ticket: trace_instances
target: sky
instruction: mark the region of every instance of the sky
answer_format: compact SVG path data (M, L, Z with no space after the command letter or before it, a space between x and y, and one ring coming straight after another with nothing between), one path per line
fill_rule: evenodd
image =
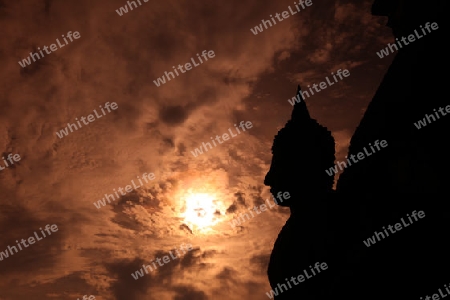
M41 228L55 223L59 230L0 261L0 300L35 299L75 299L93 295L95 299L142 300L238 299L263 300L270 289L267 274L268 259L277 236L289 216L289 208L273 207L234 227L229 224L234 218L271 198L263 179L270 166L273 137L289 120L292 108L288 100L295 96L298 84L305 88L308 84L319 83L338 69L349 69L349 77L306 99L311 116L329 129L336 140L336 160L343 160L351 137L394 56L381 59L375 53L394 40L384 18L370 16L371 1L312 1L312 5L255 35L250 30L272 15L287 11L294 1L148 1L120 16L116 11L128 3L121 0L0 1L0 150L3 156L19 154L20 160L0 171L0 252L37 233L42 238ZM130 275L145 265L184 245L192 245L184 254L136 280ZM215 52L213 57L159 86L153 82L175 66L194 61L205 50ZM98 209L94 204L104 196L137 181L145 173L154 173L154 179ZM243 120L253 126L195 157L191 152L214 137L232 131ZM64 46L23 67L18 63L40 48L56 43L57 38ZM92 113L95 108L101 116L60 138L57 134L69 124ZM61 38L69 32L79 32L79 38L65 44ZM102 114L99 109L109 102L118 105Z

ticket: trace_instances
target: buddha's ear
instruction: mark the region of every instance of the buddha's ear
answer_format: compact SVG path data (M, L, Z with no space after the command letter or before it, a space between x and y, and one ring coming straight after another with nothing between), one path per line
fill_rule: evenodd
M298 86L297 93L296 97L301 101L295 103L291 116L291 120L294 122L301 122L306 120L310 120L311 118L307 109L307 107L301 92L301 88L299 84Z

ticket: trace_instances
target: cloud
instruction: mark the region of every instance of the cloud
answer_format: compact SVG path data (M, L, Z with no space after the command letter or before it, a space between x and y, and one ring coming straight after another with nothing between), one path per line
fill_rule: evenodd
M0 227L4 233L0 251L17 239L26 238L43 225L56 223L60 231L0 263L1 289L5 296L14 299L74 298L90 293L105 299L171 299L206 298L223 299L232 294L241 299L258 299L269 287L265 272L258 275L289 212L277 207L244 224L239 231L234 232L227 222L235 215L263 202L269 195L262 183L271 159L270 146L277 127L283 126L290 113L287 97L295 92L297 83L322 78L335 67L356 68L366 66L367 58L363 54L383 41L376 36L380 24L370 25L366 4L323 4L319 3L255 36L249 30L271 14L285 10L292 2L251 1L209 2L150 1L120 17L115 10L127 3L123 0L105 1L71 0L63 1L19 0L0 4L0 25L2 32L0 51L0 153L19 153L22 159L15 167L0 171L1 200ZM182 217L185 196L189 190L206 191L216 195L218 223L203 235ZM159 272L136 281L129 275L149 259L188 241L198 249L162 268ZM154 172L156 180L97 210L93 203L146 172ZM204 50L214 50L215 57L158 87L152 82L174 66L188 62ZM252 121L253 128L194 158L191 151L242 121ZM24 68L17 63L39 47L52 44L70 31L78 31L81 37ZM55 133L106 103L117 102L119 108L59 139ZM339 145L344 145L351 132L334 114L337 110L310 102L312 112L338 131ZM360 99L362 91L356 91L354 99ZM354 108L360 113L362 104ZM219 278L211 285L209 279Z

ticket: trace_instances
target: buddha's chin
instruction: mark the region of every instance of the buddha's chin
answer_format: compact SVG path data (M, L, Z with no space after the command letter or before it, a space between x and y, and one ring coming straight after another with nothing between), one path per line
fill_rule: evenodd
M272 188L271 187L270 192L273 198L273 201L278 205L284 207L290 207L291 203L292 196L289 191L288 189ZM284 193L287 193L285 192L289 192L289 197L287 198L284 197Z
M272 188L271 187L270 192L274 198L276 198L278 194L283 193L283 190L275 188ZM285 189L284 191L286 191Z

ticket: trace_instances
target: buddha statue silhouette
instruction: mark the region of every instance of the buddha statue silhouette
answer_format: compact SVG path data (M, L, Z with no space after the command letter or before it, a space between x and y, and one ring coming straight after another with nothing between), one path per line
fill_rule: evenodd
M450 227L448 200L443 201L441 195L447 193L450 180L450 146L444 138L450 131L450 116L440 118L425 128L418 130L413 123L436 110L449 104L446 98L447 75L442 76L442 65L448 65L448 51L443 43L448 37L448 0L376 0L372 7L372 15L386 17L395 37L400 38L411 34L427 22L439 23L439 29L399 50L352 138L349 147L349 155L358 153L365 146L378 139L388 141L388 148L345 169L333 190L334 178L324 172L335 164L335 144L331 132L310 117L304 99L294 105L291 118L274 138L272 163L264 181L274 196L279 192L290 192L291 198L277 204L290 208L291 215L277 237L269 262L268 277L272 289L277 291L276 299L410 299L431 294L450 279L441 275L440 270L450 269L450 261L446 257L450 251L450 246L442 237ZM393 225L412 211L423 209L428 219L420 224L415 224L369 248L364 246L362 241L389 224ZM294 284L294 279L317 262L326 262L329 268L305 282Z
M302 101L295 104L291 118L275 137L272 149L273 157L271 166L265 178L264 184L270 186L272 195L288 191L292 197L277 204L281 206L289 207L291 211L291 216L281 231L275 244L270 260L268 272L272 288L281 292L277 299L300 299L307 296L307 299L316 299L317 281L311 279L300 285L295 279L305 270L310 270L309 266L318 262L330 264L325 250L329 241L326 240L327 228L327 220L325 212L327 208L327 200L333 192L334 177L328 176L324 171L334 165L335 155L335 143L330 131L310 117L299 86L297 92ZM330 278L331 273L327 270L316 276L322 277L321 284Z

